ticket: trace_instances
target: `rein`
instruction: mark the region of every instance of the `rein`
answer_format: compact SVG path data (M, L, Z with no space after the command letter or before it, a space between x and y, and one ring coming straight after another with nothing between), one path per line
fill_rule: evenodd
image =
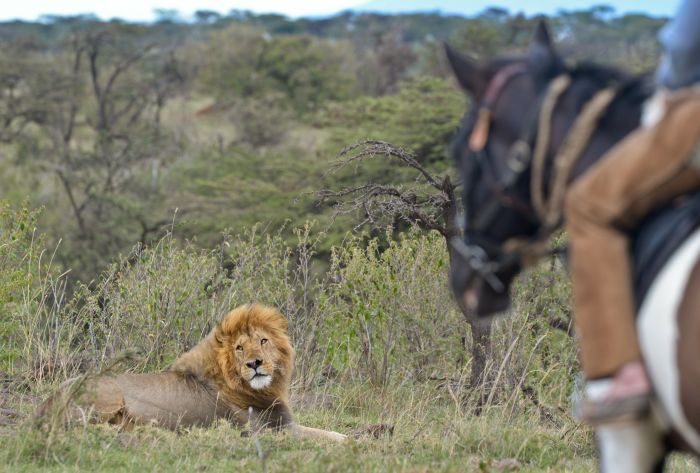
M539 134L535 145L534 156L532 164L531 191L531 197L533 206L538 216L543 223L548 220L549 206L545 199L544 191L545 187L544 179L546 159L550 140L552 120L553 113L557 105L562 94L567 90L571 83L571 78L567 75L560 75L553 80L549 87L541 108L538 126Z
M544 192L544 179L547 148L552 123L551 118L554 109L561 95L570 85L570 78L566 74L558 77L551 83L544 105L548 105L547 101L551 99L552 105L548 110L543 109L539 127L541 131L537 141L532 166L531 190L533 205L545 229L548 234L557 228L561 221L565 195L568 183L574 168L582 155L596 129L599 120L607 110L610 104L617 95L617 86L608 87L598 92L585 104L565 138L553 161L554 175L550 183L549 192L549 201L545 201Z
M480 245L470 244L456 237L452 242L455 249L467 262L474 272L478 274L497 291L503 291L503 285L494 273L516 262L527 266L543 256L560 252L549 246L549 236L559 225L562 218L564 198L571 175L597 127L598 122L616 96L617 86L610 86L597 92L583 107L553 158L553 174L547 190L545 185L546 163L550 143L553 114L563 95L571 86L571 76L563 74L551 81L541 101L523 134L508 150L506 162L509 171L500 184L491 190L494 197L475 220L474 231L479 234L496 220L499 208L506 202L508 206L524 214L523 208L530 209L530 204L510 196L520 178L528 169L532 169L530 185L533 212L540 224L540 231L532 239L514 238L501 244L485 241L479 242L495 250L497 257L495 261ZM492 79L478 112L477 121L469 138L469 150L483 163L489 159L485 149L488 142L493 107L505 86L511 79L526 72L526 66L520 62L504 68Z

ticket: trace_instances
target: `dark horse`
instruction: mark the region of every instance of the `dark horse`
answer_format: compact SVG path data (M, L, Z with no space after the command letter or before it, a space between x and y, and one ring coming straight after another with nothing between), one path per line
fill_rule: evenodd
M447 47L447 57L461 86L467 91L475 104L453 144L452 152L464 182L465 240L453 242L461 257L451 275L455 295L481 317L505 310L510 304L509 287L514 277L534 258L542 255L547 238L561 223L561 204L564 186L589 169L607 150L640 125L643 104L654 88L647 77L631 76L608 67L591 65L567 66L555 52L545 25L540 23L528 53L521 57L505 57L479 64ZM637 272L648 277L636 280L638 303L637 327L645 360L657 396L652 417L641 422L597 428L601 467L608 472L637 472L662 470L667 451L674 448L700 453L700 314L697 309L700 302L700 239L695 212L693 223L673 247L669 247L670 234L659 238L670 225L663 215L657 217L667 223L650 223L656 246L641 242L642 251L653 258L665 252L665 257L642 270L637 257ZM675 236L687 220L682 216L671 225Z

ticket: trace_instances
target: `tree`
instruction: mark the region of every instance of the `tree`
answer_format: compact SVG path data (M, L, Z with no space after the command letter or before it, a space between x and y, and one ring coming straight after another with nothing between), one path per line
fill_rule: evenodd
M316 192L320 202L334 205L338 214L361 212L362 219L358 226L369 224L375 227L388 223L393 224L401 222L417 226L422 229L436 231L443 237L449 257L450 269L458 258L451 241L462 236L457 220L458 210L457 186L448 174L438 175L427 170L415 156L404 150L382 141L362 141L342 150L330 172L368 160L382 158L395 161L415 172L415 180L412 186L366 183L337 190L324 189ZM476 319L459 300L458 307L470 326L472 339L471 349L472 359L470 383L474 389L484 389L486 368L491 348L490 336L491 330L490 321Z
M117 253L126 249L137 240L146 241L166 223L165 219L152 216L154 207L163 205L156 185L159 162L165 154L167 141L160 127L160 111L182 77L177 72L177 62L173 53L145 40L141 26L113 25L73 35L59 60L36 62L11 80L6 76L7 92L3 105L7 112L6 127L0 130L20 144L18 158L34 164L46 175L53 175L63 199L57 199L55 210L65 201L72 219L65 219L56 211L44 214L67 242L61 253L67 266L81 269L81 276L94 275Z
M268 94L280 94L285 100L278 106L291 108L300 114L314 110L322 103L331 100L339 100L349 97L354 87L352 70L348 71L351 61L348 49L342 44L334 44L304 35L274 37L258 29L245 25L234 24L214 34L204 53L201 74L202 89L222 102L229 102L250 98L261 98Z
M320 125L331 129L333 133L330 140L334 148L333 153L346 144L366 139L387 141L408 150L424 165L434 171L443 172L450 164L446 158L446 145L457 127L465 109L466 103L465 95L449 81L437 78L422 77L402 82L396 94L379 97L361 97L354 100L341 103L332 103L326 106L319 119ZM392 172L392 182L396 182L396 170L388 166L382 166Z
M376 34L373 47L364 55L359 76L360 85L363 91L370 95L383 95L397 92L401 80L405 78L408 70L415 62L417 57L410 45L404 42L398 32Z
M221 19L221 14L215 11L211 10L197 10L194 14L195 19L198 23L209 24L217 22Z
M52 91L47 87L32 87L32 94L27 93L26 89L29 81L39 65L35 55L25 50L17 50L10 53L6 52L0 56L0 143L12 143L21 135L30 124L42 121L45 115L45 111L41 105L44 100L48 100L52 95Z
M176 9L169 9L157 8L153 10L156 17L156 23L178 23L183 21L178 10Z

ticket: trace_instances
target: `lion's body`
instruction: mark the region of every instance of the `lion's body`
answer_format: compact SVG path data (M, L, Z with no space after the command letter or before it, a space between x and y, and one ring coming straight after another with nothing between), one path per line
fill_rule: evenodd
M226 418L240 424L244 424L248 415L242 416L243 409L235 410L222 402L218 402L215 391L207 388L204 384L175 372L158 373L106 375L82 381L78 378L67 381L55 395L40 408L40 415L46 413L48 409L56 407L59 400L66 406L65 416L69 419L81 418L121 425L126 427L132 424L154 424L173 429L209 425L219 418ZM80 382L84 385L73 388L74 384Z
M168 371L160 373L105 375L94 378L69 380L38 409L37 417L43 417L51 410L60 409L67 420L79 418L116 424L125 427L135 424L153 424L173 429L210 425L218 419L225 419L242 426L248 423L255 430L263 427L288 428L296 435L341 440L345 439L345 435L305 427L294 424L289 406L289 389L294 353L287 335L287 322L277 310L257 305L248 305L237 308L226 316L199 344L176 360Z

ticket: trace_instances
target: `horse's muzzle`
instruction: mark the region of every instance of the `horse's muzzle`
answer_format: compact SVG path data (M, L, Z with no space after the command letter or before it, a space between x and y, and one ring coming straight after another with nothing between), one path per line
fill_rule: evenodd
M511 274L500 275L496 273L488 273L484 276L483 264L475 264L474 260L468 252L456 250L453 246L453 258L450 276L450 284L454 295L459 305L470 313L480 317L487 317L508 309L510 305L509 286L515 271Z
M475 278L473 282L466 285L463 283L464 279L461 268L456 268L452 271L451 278L451 284L454 296L460 306L464 308L471 314L481 317L488 317L507 310L510 306L509 286L500 292L496 291L482 279Z

